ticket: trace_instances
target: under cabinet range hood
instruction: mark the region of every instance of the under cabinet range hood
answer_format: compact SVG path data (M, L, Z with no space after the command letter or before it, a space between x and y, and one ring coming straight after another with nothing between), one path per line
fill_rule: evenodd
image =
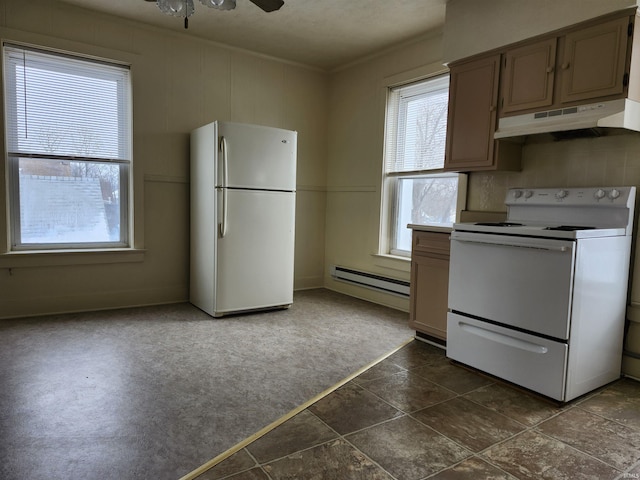
M550 110L499 118L498 128L494 135L496 139L545 133L553 133L580 130L596 130L600 128L617 128L640 131L640 103L627 98Z

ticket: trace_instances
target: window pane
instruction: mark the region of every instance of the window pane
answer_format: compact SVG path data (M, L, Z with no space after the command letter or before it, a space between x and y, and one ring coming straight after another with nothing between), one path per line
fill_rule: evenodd
M117 164L87 162L33 159L20 158L19 166L20 244L63 244L120 242L121 238L120 224L121 174L121 166Z
M129 140L128 82L129 69L95 62L13 47L5 47L5 60L10 98L8 99L7 120L12 133L9 148L10 152L35 154L92 157L114 159L128 159L130 155Z
M441 169L444 165L448 105L449 77L445 75L414 84L396 87L390 91L388 99L386 152L385 171L389 173Z
M435 92L405 99L401 107L406 109L403 116L398 140L399 153L395 171L438 169L444 166L448 104L448 89L442 89Z
M131 206L129 201L131 150L131 89L129 68L124 65L57 52L4 43L4 79L6 123L6 142L8 163L10 225L12 248L17 250L71 248L129 247L131 243L129 224Z
M390 88L387 100L385 151L384 205L389 211L382 219L388 219L386 232L380 243L385 249L384 253L408 256L411 251L412 232L407 228L407 224L430 225L450 227L456 220L456 215L463 206L457 204L459 200L463 201L467 179L461 174L432 172L444 168L448 106L449 75L440 75L422 81Z
M394 250L411 251L411 231L407 228L407 224L426 224L448 226L454 223L456 215L456 209L458 194L458 175L452 176L408 177L398 178L398 193L397 212L395 229Z

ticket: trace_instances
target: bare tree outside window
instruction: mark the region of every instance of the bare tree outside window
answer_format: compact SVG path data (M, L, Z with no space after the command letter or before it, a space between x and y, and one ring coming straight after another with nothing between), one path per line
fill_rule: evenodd
M413 179L411 219L409 223L420 224L452 224L455 219L457 200L457 180L455 177L433 178Z

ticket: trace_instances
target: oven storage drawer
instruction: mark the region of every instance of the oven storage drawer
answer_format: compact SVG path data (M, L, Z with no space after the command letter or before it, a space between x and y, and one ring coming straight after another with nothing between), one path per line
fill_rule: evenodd
M575 261L575 242L571 241L464 232L453 232L451 236L451 248L448 309L455 311L559 339L568 340Z
M448 340L447 345L447 357L509 381L552 398L563 401L565 394L565 378L568 350L567 344L534 336L449 312L447 323Z

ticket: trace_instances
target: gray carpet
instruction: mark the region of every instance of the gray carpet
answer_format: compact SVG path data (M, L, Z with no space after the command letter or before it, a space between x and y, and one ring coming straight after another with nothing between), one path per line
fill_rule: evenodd
M289 310L213 319L189 304L184 304L0 321L0 479L178 479L412 337L407 314L325 290L297 291L293 305Z

